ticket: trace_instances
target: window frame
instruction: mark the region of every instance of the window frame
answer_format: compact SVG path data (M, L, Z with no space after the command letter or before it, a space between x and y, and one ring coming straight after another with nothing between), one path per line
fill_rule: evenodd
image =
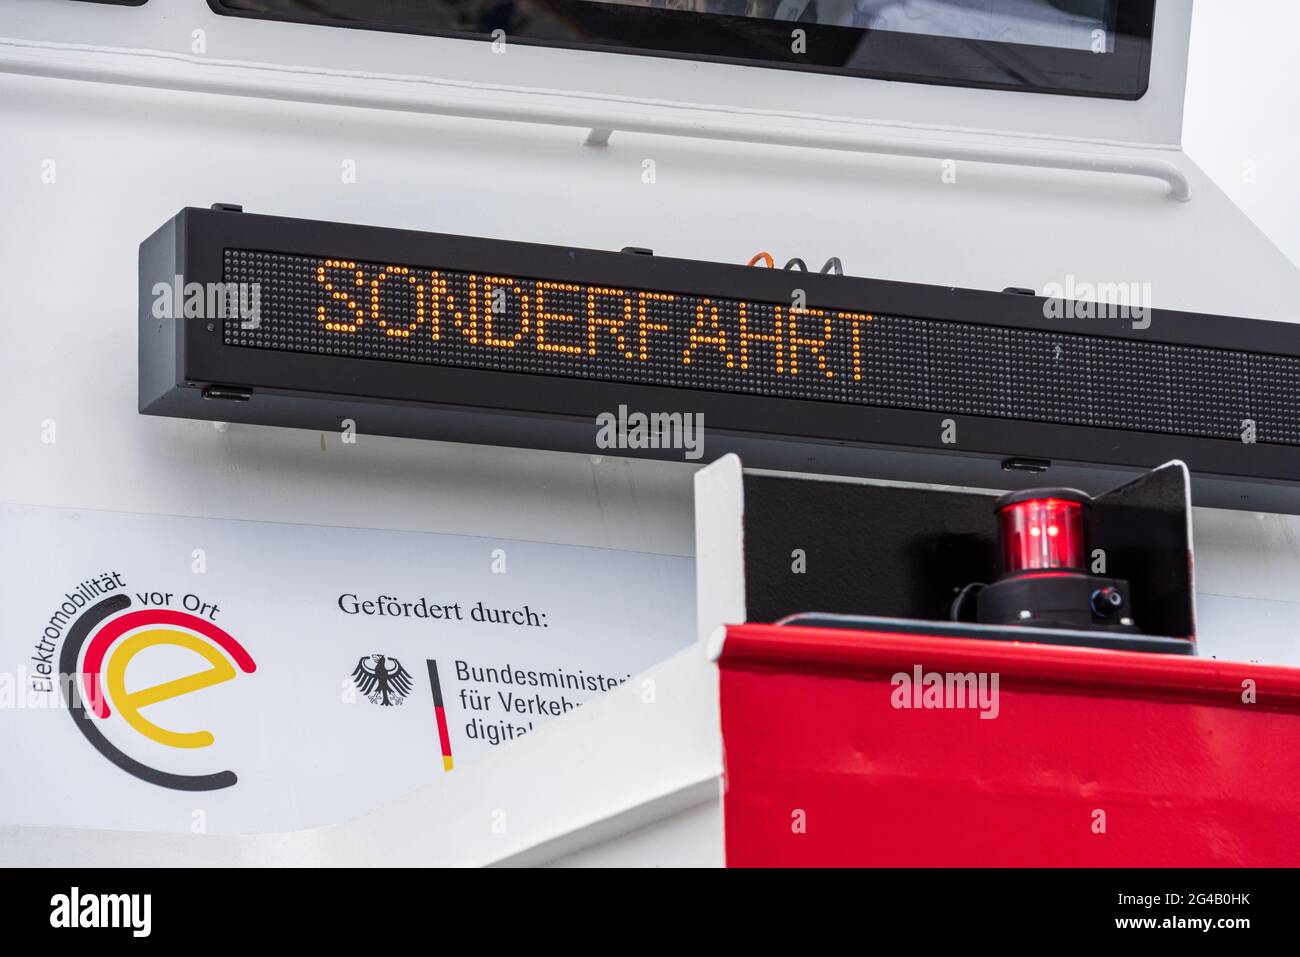
M862 29L579 0L520 0L483 14L472 30L457 29L454 5L444 0L388 0L389 20L376 17L374 0L207 0L214 13L223 16L484 41L490 41L499 29L508 42L555 48L651 56L912 83L1123 100L1140 100L1149 89L1156 0L1117 0L1113 51L1103 54L1046 46ZM557 29L553 21L521 26L511 23L511 13L520 9L561 13L565 28ZM791 30L806 30L807 53L797 54L791 51ZM937 63L935 70L919 70L921 63ZM337 13L320 12L319 7L331 7Z

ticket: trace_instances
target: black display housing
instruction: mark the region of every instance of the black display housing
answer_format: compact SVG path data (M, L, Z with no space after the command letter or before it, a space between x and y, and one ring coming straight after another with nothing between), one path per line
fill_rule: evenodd
M1186 655L1195 654L1196 614L1193 549L1186 470L1175 461L1096 497L1085 519L1089 539L1104 555L1105 584L1121 584L1128 599L1123 614L1133 618L1139 628L1095 629L1086 612L1088 593L1083 593L1084 617L1010 624L950 620L954 599L966 593L971 583L993 581L1003 566L995 510L996 494L744 471L741 548L745 621L985 640L1028 642ZM791 573L794 553L804 558L799 574ZM705 543L704 549L716 563L719 554Z
M145 241L140 249L139 408L143 414L337 431L350 418L361 433L602 454L628 454L682 460L681 449L608 450L596 446L596 416L624 405L633 410L700 412L705 422L704 460L737 451L750 466L998 489L1059 484L1099 492L1175 458L1192 469L1196 505L1300 513L1300 444L1261 440L1253 443L1193 435L846 403L258 348L226 344L221 320L154 318L153 287L181 274L186 282L222 283L226 250L247 249L304 256L344 256L376 262L431 263L441 267L760 301L786 301L794 278L819 307L1013 330L1032 330L1104 340L1107 349L1129 343L1181 345L1248 355L1263 368L1300 358L1300 328L1284 323L1155 310L1146 330L1119 319L1046 318L1045 299L1033 296L784 271L649 256L256 215L225 208L183 210ZM1284 388L1274 383L1270 427L1289 436L1300 426L1300 392ZM1222 382L1214 366L1198 377L1209 396L1252 387L1239 368ZM943 442L941 421L953 420L957 444Z

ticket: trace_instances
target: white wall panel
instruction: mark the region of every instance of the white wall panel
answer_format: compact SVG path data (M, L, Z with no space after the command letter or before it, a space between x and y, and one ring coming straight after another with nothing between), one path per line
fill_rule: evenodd
M366 436L353 448L318 433L142 418L135 413L136 252L139 241L182 206L234 201L253 211L607 248L638 244L678 256L742 262L759 249L816 262L837 254L853 274L981 288L1043 285L1067 280L1150 283L1156 306L1300 321L1300 272L1194 164L1174 149L1146 150L1186 167L1196 194L1190 203L1172 202L1159 183L1124 177L961 164L955 184L943 184L939 162L617 135L608 148L589 148L570 130L0 75L0 252L7 305L0 374L5 403L0 499L12 502L470 533L683 554L693 551L690 465L469 447ZM433 63L428 50L449 51L435 64L447 76L468 76L473 50L414 37L361 38L346 31L215 21L204 4L156 3L131 11L8 0L2 34L186 50L192 20L208 30L211 54L327 62L342 53L356 69L378 49L391 71ZM1216 596L1294 601L1300 570L1293 519L1199 512L1201 586ZM596 56L613 91L664 96L697 90L717 70L671 61ZM1002 121L1001 141L1058 100L987 93L962 105L970 126ZM1218 648L1235 642L1249 658L1252 636L1226 616L1208 614L1202 628ZM885 83L893 96L925 116L935 109L933 88ZM769 71L740 71L782 78L772 102L799 95L804 81ZM57 444L39 440L46 419L57 422ZM342 183L341 163L356 161L357 182ZM57 163L57 182L41 182L45 160ZM657 165L654 185L641 181L646 159ZM506 63L530 62L534 51L511 51ZM1111 126L1074 126L1103 139Z

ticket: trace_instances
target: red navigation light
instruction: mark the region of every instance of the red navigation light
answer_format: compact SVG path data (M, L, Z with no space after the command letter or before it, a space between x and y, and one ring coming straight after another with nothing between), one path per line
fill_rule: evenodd
M999 508L1004 567L1005 574L1044 570L1083 569L1085 564L1084 510L1090 501L1084 493L1065 489L1033 490L1006 497Z
M1088 513L1093 501L1085 492L1062 488L1040 488L1011 493L998 500L993 510L999 516L1004 573L995 581L978 589L975 621L986 624L1074 630L1084 629L1135 632L1139 631L1128 611L1128 580L1090 575L1085 566L1088 554ZM950 611L954 620L963 621L961 599L971 589L961 590Z

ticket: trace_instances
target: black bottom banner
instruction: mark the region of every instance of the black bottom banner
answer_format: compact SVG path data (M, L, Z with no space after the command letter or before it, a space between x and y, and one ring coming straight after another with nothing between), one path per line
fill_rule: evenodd
M1100 937L1182 941L1195 936L1230 947L1259 931L1282 935L1293 929L1296 871L1052 870L678 872L669 877L649 869L611 876L586 870L551 875L543 881L520 872L435 874L412 870L90 870L34 869L6 871L0 911L9 940L76 935L80 944L166 942L248 945L272 928L292 934L295 943L392 947L428 944L449 936L513 933L519 941L550 947L567 939L610 942L639 928L681 937L701 933L701 916L730 939L783 926L795 931L872 940L879 934L908 934L927 941L962 940L1055 941Z

